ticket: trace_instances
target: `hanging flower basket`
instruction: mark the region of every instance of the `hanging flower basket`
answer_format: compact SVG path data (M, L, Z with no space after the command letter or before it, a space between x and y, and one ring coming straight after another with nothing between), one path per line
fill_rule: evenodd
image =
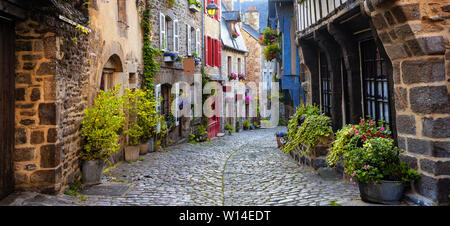
M164 59L164 62L174 62L174 60L179 56L175 53L169 52L164 52L163 57L164 57L163 61Z
M200 12L202 8L201 3L200 1L196 0L189 0L189 9L193 12Z

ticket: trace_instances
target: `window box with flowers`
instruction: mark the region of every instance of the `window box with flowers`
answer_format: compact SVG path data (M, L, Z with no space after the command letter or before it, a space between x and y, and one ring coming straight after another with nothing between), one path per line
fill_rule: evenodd
M189 9L193 12L200 12L202 8L201 2L198 0L189 0Z
M237 74L232 72L229 76L229 80L231 81L232 80L237 80L238 79L238 75Z
M168 52L164 52L163 57L164 62L168 63L179 62L183 62L184 58L184 56L176 53L174 52L166 51Z
M240 36L239 33L238 33L235 31L234 30L231 34L232 38L235 39L239 37Z
M243 73L239 73L238 76L239 81L240 81L244 83L245 83L245 82L247 78L245 74Z
M194 59L194 61L196 66L200 64L201 62L201 58L199 58L197 53L196 52L192 52L192 53L189 57L195 58Z

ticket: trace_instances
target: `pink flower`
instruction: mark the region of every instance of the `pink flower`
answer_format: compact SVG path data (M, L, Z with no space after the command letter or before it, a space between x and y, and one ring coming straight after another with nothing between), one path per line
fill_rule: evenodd
M385 128L383 127L381 127L381 131L385 131Z
M356 182L353 182L352 185L356 185Z
M353 135L353 131L351 129L350 134Z
M360 122L361 124L362 126L364 122L364 121L362 118Z
M352 182L352 178L350 178L350 182Z
M358 134L358 130L357 131L356 129L355 134Z
M356 173L357 172L353 172L353 175L351 176L355 177Z

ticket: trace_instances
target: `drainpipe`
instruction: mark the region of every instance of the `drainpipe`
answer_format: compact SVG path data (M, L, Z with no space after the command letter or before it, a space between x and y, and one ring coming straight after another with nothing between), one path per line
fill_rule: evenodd
M202 32L202 50L203 48L202 53L203 56L202 61L202 65L204 68L205 64L206 54L206 50L204 45L205 43L205 38L204 25L204 21L205 5L205 1L202 1L202 7L201 20L202 26L201 24L202 30L201 28Z

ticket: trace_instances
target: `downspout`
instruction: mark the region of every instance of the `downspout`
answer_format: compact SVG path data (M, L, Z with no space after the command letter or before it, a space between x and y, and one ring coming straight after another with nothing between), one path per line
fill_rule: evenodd
M202 11L201 15L202 31L202 48L203 46L202 55L203 55L202 60L202 66L205 67L206 51L204 44L205 43L205 39L204 24L205 5L205 1L202 1Z

